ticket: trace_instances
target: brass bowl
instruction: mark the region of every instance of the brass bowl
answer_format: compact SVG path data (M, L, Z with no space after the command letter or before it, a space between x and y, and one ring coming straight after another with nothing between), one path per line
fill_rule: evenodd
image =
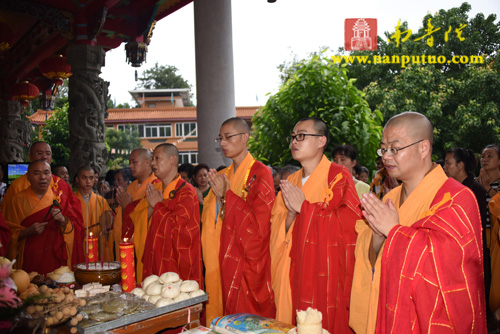
M116 261L104 262L102 268L100 263L89 263L87 268L87 263L81 263L75 266L75 270L74 273L76 281L81 285L89 283L96 282L100 283L103 285L112 285L120 282L121 278L121 272L120 263Z

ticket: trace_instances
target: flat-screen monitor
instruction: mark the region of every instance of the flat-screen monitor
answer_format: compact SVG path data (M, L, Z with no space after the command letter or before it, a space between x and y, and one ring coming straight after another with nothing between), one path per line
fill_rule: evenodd
M15 179L16 179L27 173L29 163L9 163L7 167L8 181L9 186Z

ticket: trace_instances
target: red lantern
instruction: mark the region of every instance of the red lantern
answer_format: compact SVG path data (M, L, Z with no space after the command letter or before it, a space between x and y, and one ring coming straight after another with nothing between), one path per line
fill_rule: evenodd
M58 55L54 55L42 61L39 65L39 69L42 74L47 78L52 80L54 84L52 95L56 95L58 87L62 84L63 80L68 78L72 75L71 70L71 66L67 64L66 56Z
M14 34L12 30L6 23L0 22L0 52L7 50L11 48L14 40Z
M28 106L30 101L38 97L39 93L39 89L34 85L27 81L17 83L13 86L12 91L12 98L18 100L23 107L23 111L27 105Z

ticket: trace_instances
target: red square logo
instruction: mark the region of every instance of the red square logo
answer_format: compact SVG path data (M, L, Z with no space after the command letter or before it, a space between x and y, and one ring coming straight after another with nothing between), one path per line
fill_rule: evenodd
M377 50L377 19L361 18L352 18L345 20L345 50L348 51Z

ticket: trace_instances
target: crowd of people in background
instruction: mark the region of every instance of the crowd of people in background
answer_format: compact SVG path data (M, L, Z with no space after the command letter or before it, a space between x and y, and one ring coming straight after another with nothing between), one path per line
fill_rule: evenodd
M367 244L376 243L376 237L390 237L377 216L377 204L394 195L393 188L401 189L401 205L406 198L416 200L403 192L411 185L407 174L397 176L395 170L402 167L391 159L411 146L424 142L416 155L423 166L431 166L432 136L423 130L418 135L421 139L402 147L386 141L386 136L398 134L390 130L399 127L410 133L408 125L397 120L386 130L374 171L370 171L358 158L355 143L339 145L329 152L335 164L330 164L323 152L329 136L323 133L325 124L315 119L306 119L298 122L289 139L292 155L301 167L291 165L262 167L246 150L246 141L241 141L241 147L231 146L223 152L232 160L231 166L209 166L201 162L195 165L185 163L172 170L164 166L177 166L178 152L174 145L160 144L152 153L145 149L134 150L130 157L130 167L109 171L103 176L89 166L82 166L71 180L66 166L52 166L52 173L71 186L80 200L84 220L89 220L89 205L99 206L98 213L92 221L95 233L113 234L113 218L120 230L114 240L128 233L139 235L144 245L139 254L145 261L144 273L154 273L172 265L167 258L157 259L150 245L164 227L166 215L157 204L166 199L183 201L193 197L200 213L188 212L190 224L199 221L212 234L206 235L203 227L182 238L201 239L202 245L226 251L221 259L218 254L203 254L206 276L201 276L201 260L189 254L191 269L180 268L184 275L205 284L211 297L219 295L225 300L211 301L207 305L207 316L249 311L291 322L292 307L301 307L313 304L298 286L282 285L281 278L318 279L303 274L305 267L321 271L321 262L315 267L307 267L296 252L290 253L291 232L296 221L307 224L306 217L331 221L331 216L323 217L320 211L329 206L340 218L344 215L352 226L351 231L340 238L347 253L350 248L353 256L355 243L357 264L362 253L361 230L357 224L362 217L366 219L370 234ZM475 153L467 149L457 148L448 151L423 174L424 180L436 170L434 166L441 165L446 176L469 188L475 196L480 213L485 295L481 303L486 306L488 317L500 316L500 269L491 270L500 260L498 243L492 243L492 238L498 239L498 219L500 215L500 201L496 195L500 189L500 147L492 144L485 147L480 154L480 167ZM248 238L248 243L282 244L283 248L251 250L261 261L259 265L269 269L269 273L251 273L252 277L273 287L274 293L245 283L227 282L238 275L240 269L228 259L243 258L248 261L247 255L241 253L249 244L240 245L238 249L233 245L235 233L242 233L239 238ZM239 119L230 119L222 125L218 140L221 145L233 144L232 137L240 135L248 139L249 129L245 122ZM356 326L367 328L366 333L374 330L376 314L355 322L351 313L350 327L357 332L365 332ZM354 257L337 260L348 270L354 270L353 290L357 283L358 268L354 269ZM136 220L145 217L153 223L147 228L156 230L154 235L139 229ZM309 135L312 139L327 137L318 146L302 148ZM3 167L0 173L0 204L7 188ZM252 196L252 190L266 183L268 173L271 195L261 188L257 197ZM40 162L35 166L30 165L29 175L48 167L47 163ZM381 265L371 259L373 273L382 283L389 278L374 273ZM244 302L248 297L241 294L253 290L258 291L259 299ZM413 115L406 115L426 129L428 121ZM383 205L384 210L392 210L399 198L394 198ZM341 311L337 310L335 315L327 315L326 322L345 317ZM336 200L339 195L348 202L349 214ZM328 323L328 329L343 330L348 324L340 324ZM326 186L322 192L320 188L306 188L314 180ZM292 232L306 234L305 239L295 238L294 243L316 238L304 232ZM111 242L106 258L112 259L115 251ZM316 254L304 245L301 256ZM392 291L381 292L380 296L390 300ZM433 216L439 205L421 216ZM32 162L44 159L30 152ZM229 276L218 274L212 277L213 271L230 272ZM59 224L62 231L69 228L63 219ZM265 220L271 221L271 227L258 226ZM319 203L316 207L307 208L304 202ZM351 283L338 281L338 285L346 289ZM238 230L239 223L245 225L248 233ZM163 189L151 180L158 178L163 184ZM273 226L284 226L281 232L273 231ZM277 309L266 307L273 299ZM37 190L42 196L46 193L41 185ZM133 191L142 185L143 189L134 196ZM215 224L219 219L224 221L225 227ZM408 328L392 322L393 328ZM68 248L69 258L77 256ZM325 308L329 310L336 305L324 304ZM380 292L368 290L366 296ZM245 207L240 201L240 196L249 206ZM267 208L265 214L255 208ZM422 217L412 217L411 224ZM359 243L351 242L356 239L355 224ZM348 174L350 180L339 181ZM339 288L338 294L349 293ZM416 314L410 314L411 321L415 320ZM193 187L182 189L187 183ZM127 212L131 202L133 211ZM331 251L325 246L325 254ZM326 288L325 294L333 293Z

